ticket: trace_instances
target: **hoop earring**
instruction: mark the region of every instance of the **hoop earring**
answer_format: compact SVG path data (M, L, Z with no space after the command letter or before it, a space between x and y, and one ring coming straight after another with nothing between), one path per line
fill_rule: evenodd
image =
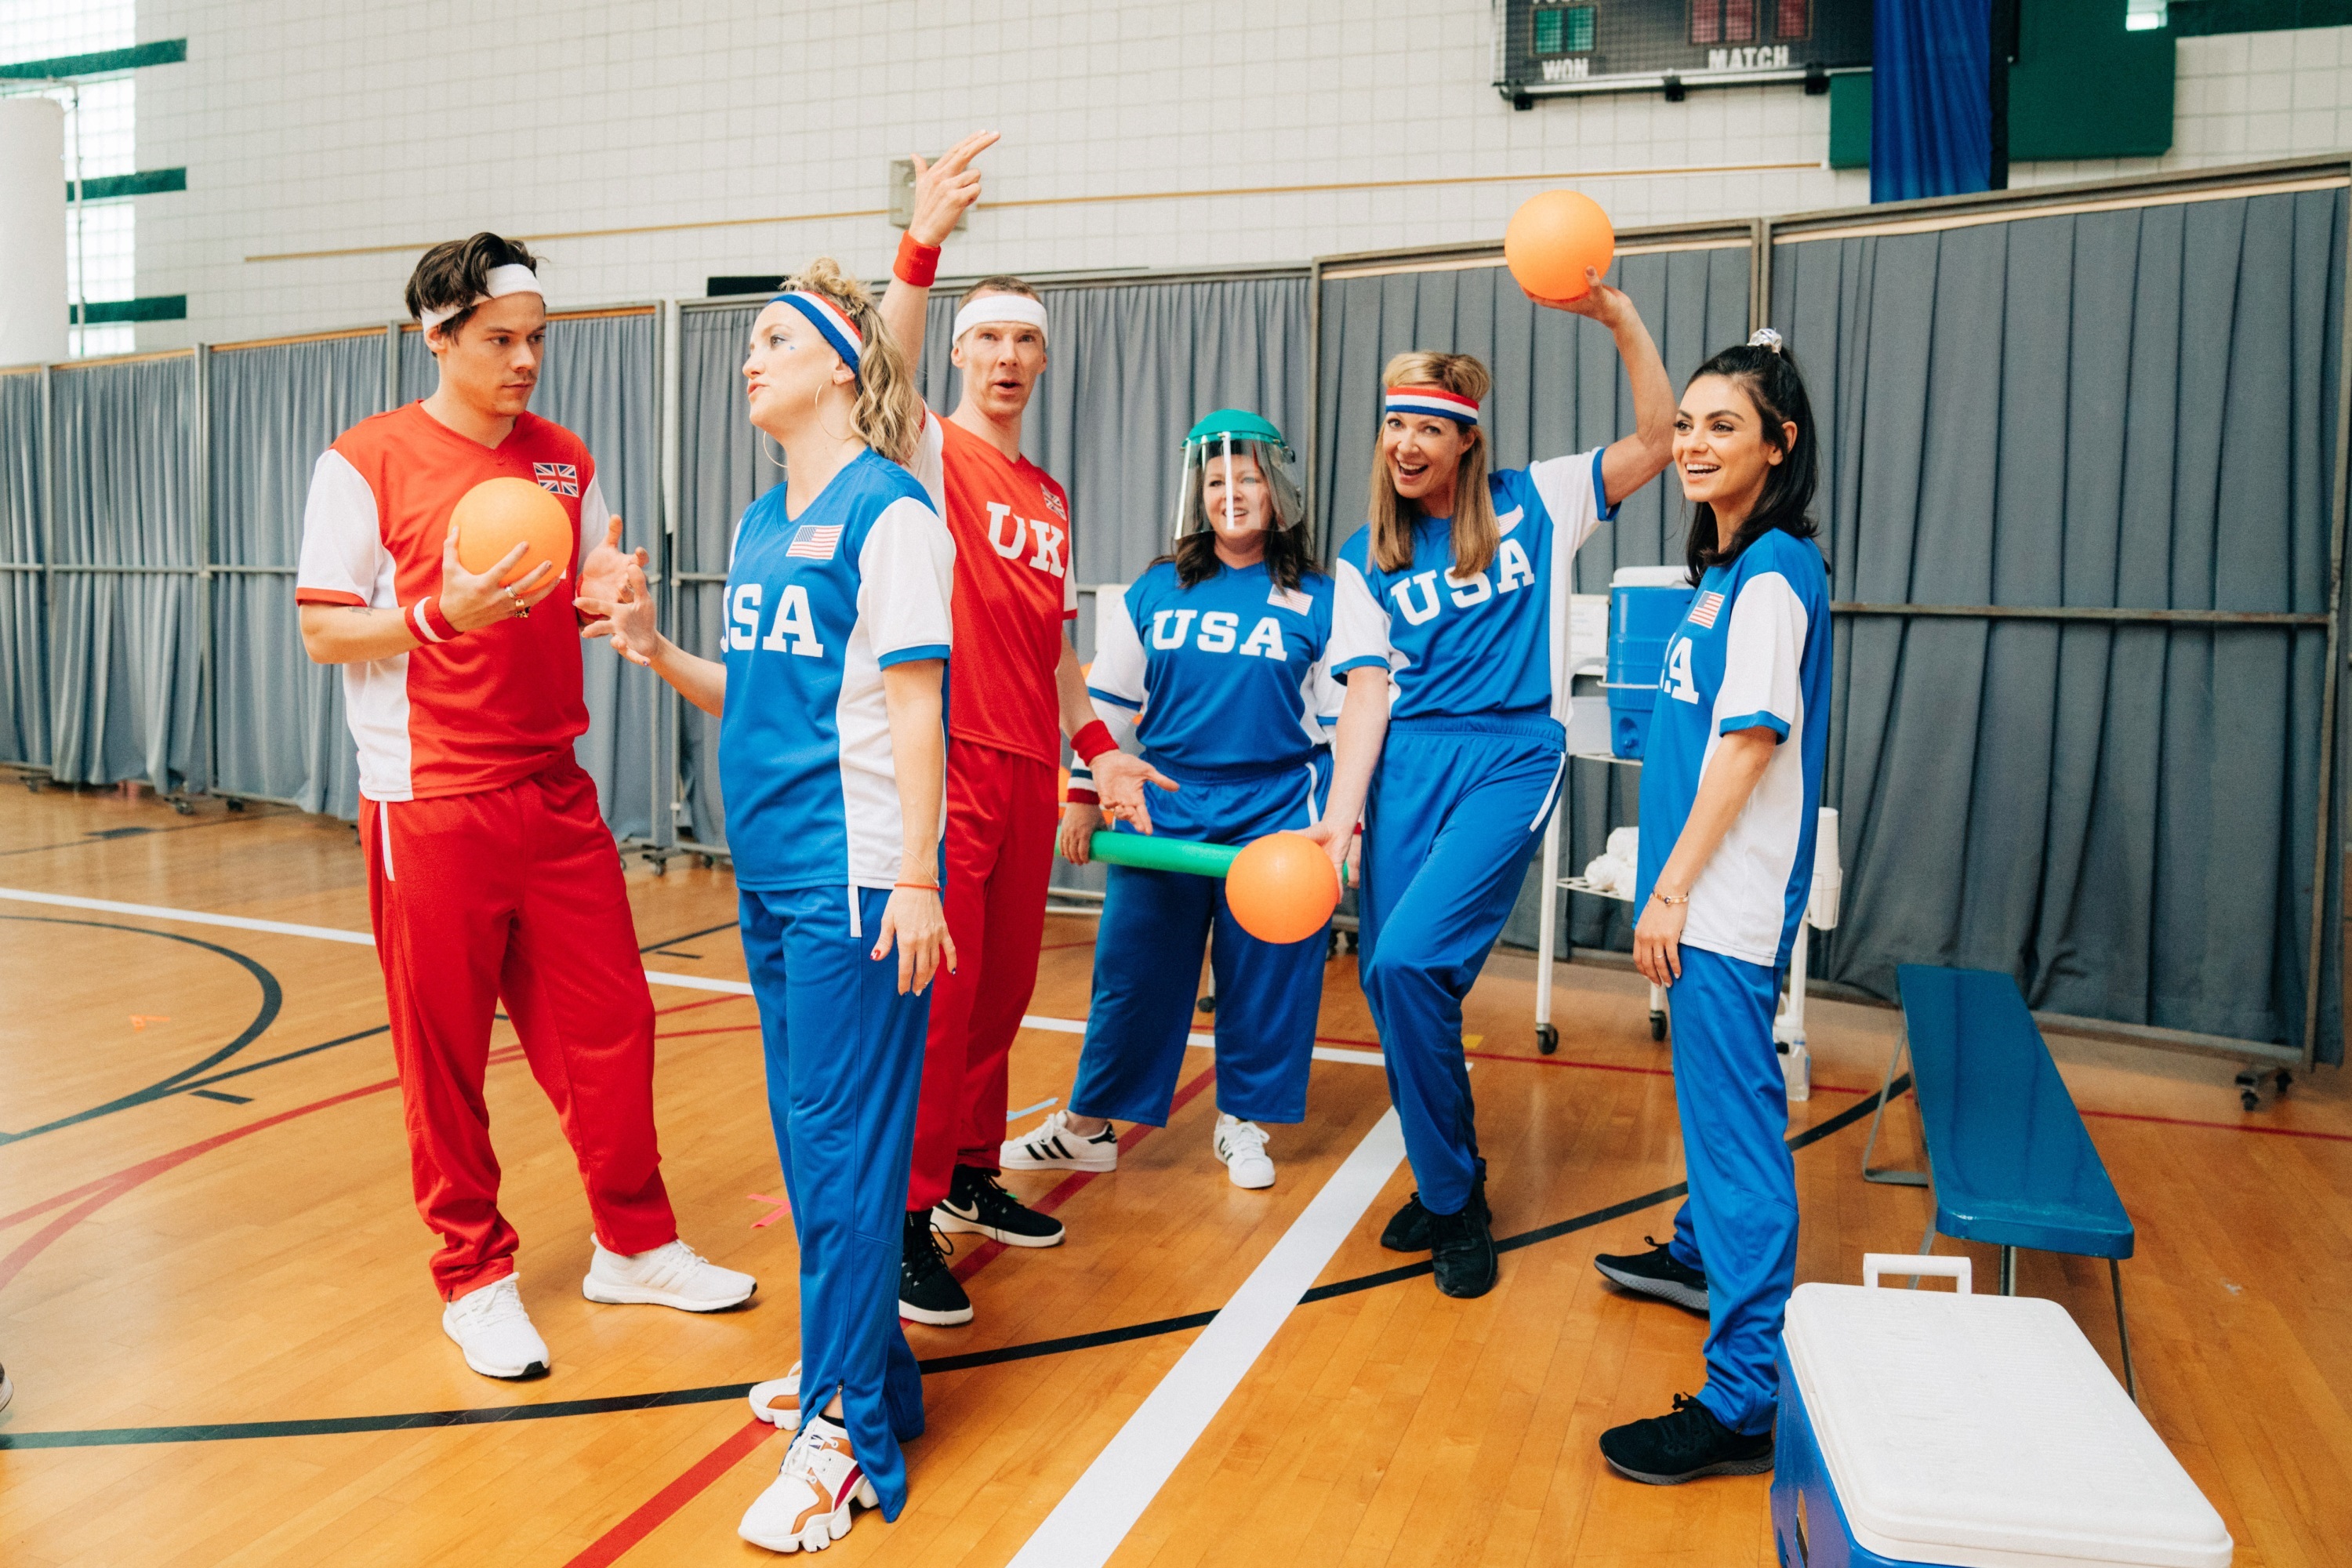
M823 419L820 399L824 387L820 385L813 390L811 405L813 416L825 434L836 442L847 442L855 433L855 416L853 409L852 432L845 434L835 434Z
M764 430L759 430L758 435L761 455L773 466L780 469L787 469L787 464L776 458L769 456L767 448L772 439Z

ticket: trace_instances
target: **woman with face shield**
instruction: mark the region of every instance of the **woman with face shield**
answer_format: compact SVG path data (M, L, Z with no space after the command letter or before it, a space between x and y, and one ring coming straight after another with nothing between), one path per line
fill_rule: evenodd
M1221 410L1202 420L1186 437L1173 547L1119 595L1101 601L1088 688L1097 713L1121 742L1181 786L1150 804L1157 835L1236 846L1276 831L1303 829L1318 820L1329 779L1328 735L1341 694L1326 669L1334 585L1317 567L1289 449L1272 423L1243 410ZM1186 1044L1203 943L1207 943L1218 994L1249 1001L1216 1015L1218 1119L1212 1145L1235 1185L1265 1189L1276 1180L1262 1123L1302 1121L1326 949L1325 932L1286 945L1264 942L1242 930L1225 905L1223 882L1198 876L1109 865L1085 1047L1068 1107L1002 1148L1005 1168L1109 1171L1117 1166L1117 1120L1166 1125ZM1075 768L1058 844L1066 859L1083 865L1101 818L1086 769Z

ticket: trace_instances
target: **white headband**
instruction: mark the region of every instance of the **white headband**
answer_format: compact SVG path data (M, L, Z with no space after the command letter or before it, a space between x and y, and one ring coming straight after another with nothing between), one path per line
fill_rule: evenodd
M989 322L1017 323L1034 327L1042 336L1047 330L1046 314L1041 302L1024 296L1006 293L991 293L964 303L956 313L951 332L951 341L958 341L974 325Z
M509 264L491 268L487 274L484 291L464 305L425 310L420 312L419 321L424 329L429 331L464 310L470 310L491 300L516 293L527 292L543 295L541 285L531 268L519 264Z

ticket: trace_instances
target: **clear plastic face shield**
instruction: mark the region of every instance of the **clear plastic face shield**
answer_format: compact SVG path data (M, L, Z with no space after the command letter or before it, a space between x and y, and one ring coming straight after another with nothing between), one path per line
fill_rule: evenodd
M1183 451L1183 468L1173 533L1178 538L1212 529L1229 537L1300 527L1305 518L1303 494L1297 477L1295 453L1282 442L1222 431L1187 439Z

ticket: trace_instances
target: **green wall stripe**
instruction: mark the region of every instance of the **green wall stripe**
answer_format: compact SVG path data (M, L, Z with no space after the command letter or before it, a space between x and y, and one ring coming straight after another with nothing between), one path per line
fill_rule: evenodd
M2171 0L2168 7L2169 30L2177 37L2182 37L2334 26L2352 24L2352 0Z
M174 321L186 319L186 296L179 295L149 297L110 301L90 301L83 309L82 318L89 325L152 321Z
M185 168L173 168L140 172L128 174L92 177L82 181L82 197L89 201L107 200L145 195L184 191L187 187ZM73 197L75 189L69 181L65 188L69 202Z
M116 72L151 66L184 62L187 57L185 38L157 41L124 48L42 59L0 64L0 79L69 78Z

